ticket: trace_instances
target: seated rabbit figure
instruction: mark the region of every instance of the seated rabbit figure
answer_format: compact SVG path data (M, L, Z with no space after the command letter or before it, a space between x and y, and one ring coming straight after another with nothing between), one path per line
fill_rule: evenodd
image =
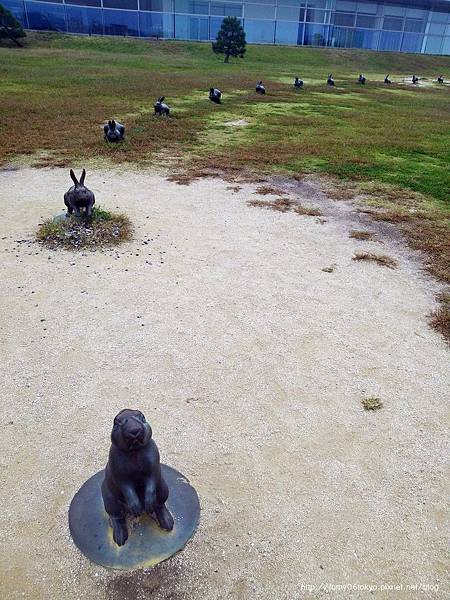
M84 209L84 214L86 217L90 217L92 213L92 209L95 203L95 197L92 191L85 187L84 183L86 172L84 168L79 181L77 179L72 169L70 171L70 176L74 184L64 195L64 203L67 208L67 216L71 216L74 211L76 217L82 217L81 209Z
M437 81L439 84L443 84L444 82L443 76L441 74L439 77L438 75Z
M389 75L386 75L385 80L384 78L384 83L387 84L391 84L391 80L389 79Z
M216 103L219 104L221 103L221 92L219 89L211 87L209 93L209 98L211 101Z
M266 93L265 86L264 86L262 81L259 81L256 85L255 89L257 93L262 94L262 95Z
M296 76L294 83L295 90L296 89L300 89L302 88L304 83L303 80L302 80L297 77Z
M165 96L158 98L157 102L154 105L154 114L160 116L160 115L164 115L169 116L170 110L169 106L165 103L164 102Z
M334 80L332 76L332 74L329 74L327 78L327 85L330 86L335 86L335 84Z
M122 124L117 121L113 120L108 120L108 123L104 125L104 138L109 142L116 142L120 141L124 139L125 128Z
M412 82L413 84L417 84L419 82L419 78L417 76L413 75L412 78Z
M364 85L366 82L366 78L363 74L359 74L358 81L358 83Z

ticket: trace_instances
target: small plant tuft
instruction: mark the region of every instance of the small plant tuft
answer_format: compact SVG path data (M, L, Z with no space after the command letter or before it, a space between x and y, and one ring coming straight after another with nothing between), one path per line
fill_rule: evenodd
M450 345L450 292L442 292L437 298L441 305L435 310L430 313L429 318L429 322L430 326L441 333Z
M386 255L377 254L366 252L358 252L353 256L353 260L364 261L371 261L375 262L380 265L393 269L397 267L398 265L397 261L390 257Z
M364 230L351 230L349 237L355 239L359 240L364 241L374 240L375 236L372 232Z
M368 411L370 410L374 411L375 410L381 409L383 406L383 402L380 398L375 396L370 396L372 397L364 398L362 401L363 408Z

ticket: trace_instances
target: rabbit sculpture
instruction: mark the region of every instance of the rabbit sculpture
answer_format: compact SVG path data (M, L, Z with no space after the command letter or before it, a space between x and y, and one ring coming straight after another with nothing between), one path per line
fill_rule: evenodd
M417 76L413 75L412 78L412 82L413 84L417 84L419 82L419 78Z
M109 142L118 142L124 139L125 128L122 124L117 121L113 120L108 120L108 123L104 125L104 138Z
M332 74L329 74L327 78L327 85L330 86L335 86L335 82L332 76Z
M209 99L213 102L219 104L221 103L221 92L219 89L211 87L209 93Z
M157 102L154 105L154 115L162 116L161 115L169 116L170 112L170 110L169 106L165 103L164 104L165 96L158 98Z
M364 85L366 82L366 78L363 74L359 74L358 81L358 83Z
M389 79L389 75L386 75L385 80L384 78L384 83L389 85L390 83L391 85L391 80Z
M93 207L95 203L95 197L92 191L85 187L84 183L86 172L84 168L79 181L77 179L72 169L70 171L70 176L74 184L64 195L64 203L67 208L67 216L71 216L73 212L77 218L82 216L81 210L83 209L86 217L91 217Z
M264 86L262 81L259 81L256 85L255 89L257 93L263 95L266 93L265 86Z
M304 83L303 80L302 80L297 77L296 76L294 83L294 88L296 89L300 89L302 88Z
M443 84L444 82L443 76L441 74L439 77L438 75L437 81L439 84Z

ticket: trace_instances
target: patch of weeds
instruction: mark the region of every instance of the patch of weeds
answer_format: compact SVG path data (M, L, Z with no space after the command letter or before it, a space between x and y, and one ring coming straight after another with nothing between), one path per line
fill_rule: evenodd
M428 320L430 326L442 334L449 344L450 346L450 292L444 292L439 294L437 298L441 305L435 310L430 313Z
M240 186L236 185L237 186L227 186L227 188L225 188L229 191L233 191L231 192L238 193L242 188Z
M368 411L370 410L374 411L375 410L381 409L383 406L383 402L380 398L375 396L370 396L372 397L364 398L362 401L363 408Z
M296 205L293 209L294 212L300 215L313 216L318 216L316 217L322 216L322 212L319 208L315 207L307 207L300 205Z
M36 235L37 240L51 249L62 248L75 250L85 248L93 249L104 246L115 245L131 239L133 230L130 220L126 215L113 213L99 207L95 207L90 218L65 217L60 220L48 220L41 224Z
M353 256L353 260L364 261L370 261L375 262L381 266L385 266L392 269L396 268L398 264L396 260L386 255L377 254L373 253L365 252L358 252Z
M247 203L250 206L258 207L279 212L289 212L291 209L294 203L291 199L287 198L280 198L274 201L256 200L252 200Z
M349 237L355 239L359 240L364 241L374 240L376 235L369 231L363 230L351 230Z
M262 185L264 186L260 186L256 189L255 193L261 195L273 195L282 196L286 193L284 191L278 188L273 187L269 185Z

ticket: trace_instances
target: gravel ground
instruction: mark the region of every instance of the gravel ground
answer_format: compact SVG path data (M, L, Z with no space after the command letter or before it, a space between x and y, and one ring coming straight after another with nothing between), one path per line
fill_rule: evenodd
M146 598L178 600L344 598L445 598L447 593L447 484L444 474L448 452L447 406L450 363L445 341L425 324L437 287L419 271L416 258L395 241L361 242L347 237L352 224L349 209L320 195L314 182L299 184L291 197L323 208L325 219L249 207L256 187L245 183L238 192L219 179L205 179L184 187L149 173L88 172L86 181L103 207L126 212L136 225L134 240L112 251L79 254L47 250L30 241L39 221L61 211L63 193L70 185L67 170L24 170L0 172L1 315L2 374L0 488L1 600L138 600ZM70 539L67 521L68 505L81 484L106 463L112 418L122 407L141 408L151 423L163 460L183 472L197 489L203 506L199 530L183 552L153 570L130 572L107 571L85 560ZM351 260L355 251L380 251L400 261L396 270ZM380 396L385 406L376 412L363 411L361 400L372 395Z

